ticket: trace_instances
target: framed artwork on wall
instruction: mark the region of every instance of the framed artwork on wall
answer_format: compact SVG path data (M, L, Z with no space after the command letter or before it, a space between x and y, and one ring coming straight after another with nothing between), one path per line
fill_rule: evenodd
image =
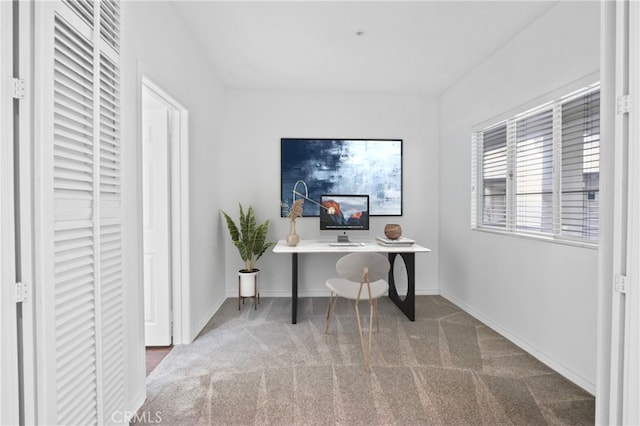
M293 201L293 189L313 200L319 201L322 194L357 194L370 195L370 216L402 216L402 139L322 139L300 138L281 138L281 217L286 217ZM314 202L304 202L303 216L319 216L319 208Z

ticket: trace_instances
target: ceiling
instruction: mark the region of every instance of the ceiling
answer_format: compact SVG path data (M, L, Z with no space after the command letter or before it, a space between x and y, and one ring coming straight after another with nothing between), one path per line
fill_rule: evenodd
M551 1L324 1L175 1L174 6L185 21L227 87L275 90L352 91L439 94L452 85L558 2Z

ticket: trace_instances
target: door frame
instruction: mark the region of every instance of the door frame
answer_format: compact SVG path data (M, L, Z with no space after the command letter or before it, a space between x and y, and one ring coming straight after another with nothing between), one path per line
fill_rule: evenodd
M640 150L638 143L640 136L640 122L636 105L628 116L629 124L628 155L629 187L627 204L628 208L628 219L627 274L628 282L625 318L624 373L625 379L623 385L622 401L623 407L622 420L624 424L637 424L640 420L640 408L637 403L640 398L640 315L639 311L640 307L640 248L640 172L638 168L640 164ZM629 3L629 27L628 46L629 50L628 65L629 86L628 91L632 100L640 100L640 79L638 75L640 71L640 43L638 39L640 35L640 7L636 1Z
M2 403L0 410L0 424L17 424L20 420L20 401L24 397L17 391L19 387L18 364L17 305L14 298L16 273L15 268L15 228L14 211L15 203L14 192L15 188L14 177L14 142L13 101L8 82L13 75L13 54L14 50L13 19L14 8L12 2L0 2L0 76L3 84L0 84L0 138L3 142L0 146L0 256L3 261L0 264L0 333L3 337L3 343L0 353L0 399Z
M193 340L191 334L190 289L190 274L189 194L189 151L188 128L188 110L144 74L140 76L140 100L139 110L142 117L142 92L146 89L153 93L169 110L169 121L172 131L168 142L169 146L169 152L170 230L171 251L170 249L172 312L172 335L174 344L188 344ZM142 169L142 156L139 156L138 169ZM140 227L140 237L142 241L142 227ZM142 183L140 179L139 185L142 192ZM142 142L140 139L140 151Z
M637 39L640 32L640 6L635 1L623 0L615 2L602 2L601 76L604 97L601 112L602 140L610 142L601 146L601 183L602 205L599 263L597 367L596 398L596 424L638 424L640 413L637 402L640 395L640 369L637 362L640 357L640 264L637 260L640 254L640 180L640 150L637 144L640 128L636 104L627 110L616 108L621 97L629 95L632 100L640 98L640 44Z

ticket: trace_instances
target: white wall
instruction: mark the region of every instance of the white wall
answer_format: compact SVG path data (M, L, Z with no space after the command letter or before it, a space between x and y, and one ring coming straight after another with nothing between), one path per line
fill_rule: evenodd
M598 275L598 258L596 250L470 230L470 184L471 132L473 127L526 104L597 71L599 67L599 2L561 2L486 60L472 72L444 93L441 98L440 147L440 285L442 294L490 325L567 377L590 392L595 392L596 362L596 299Z
M220 170L219 144L221 140L224 92L211 65L205 61L189 30L177 16L170 2L141 2L127 1L122 3L123 29L122 35L123 57L123 189L125 200L125 283L127 302L125 310L127 328L126 345L127 349L126 360L129 380L127 384L126 397L134 409L144 400L145 388L142 263L140 177L140 105L141 75L143 74L189 110L190 176L190 218L191 289L190 300L192 333L197 333L226 298L222 276L224 267L216 250L218 198L218 189L222 182Z
M372 217L372 230L365 234L367 239L382 235L385 223L401 223L403 234L432 249L433 253L416 255L416 293L421 294L437 293L438 287L438 129L438 100L426 96L342 93L338 94L307 92L292 93L244 90L228 90L226 98L224 143L219 154L226 159L223 166L225 181L222 197L221 208L236 219L238 215L238 201L244 206L253 205L259 221L270 219L272 223L269 234L270 241L282 240L288 231L288 219L280 217L280 137L352 138L403 138L403 217ZM291 297L290 255L275 255L270 251L257 263L261 271L261 296ZM338 255L300 256L299 295L329 295L323 282L335 274L335 265ZM221 217L217 220L225 235L217 244L226 248L226 271L227 293L229 297L237 297L237 271L242 265L237 249L232 245ZM298 218L297 232L302 239L331 238L335 237L320 234L317 217ZM353 238L359 237L354 231Z

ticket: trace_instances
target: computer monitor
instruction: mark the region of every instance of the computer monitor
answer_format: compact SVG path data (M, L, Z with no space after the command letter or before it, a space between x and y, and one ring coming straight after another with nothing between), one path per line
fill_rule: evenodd
M369 196L361 194L323 194L320 198L320 230L344 231L345 236L347 231L356 230L369 230ZM348 240L348 237L343 236L339 236L338 241Z

